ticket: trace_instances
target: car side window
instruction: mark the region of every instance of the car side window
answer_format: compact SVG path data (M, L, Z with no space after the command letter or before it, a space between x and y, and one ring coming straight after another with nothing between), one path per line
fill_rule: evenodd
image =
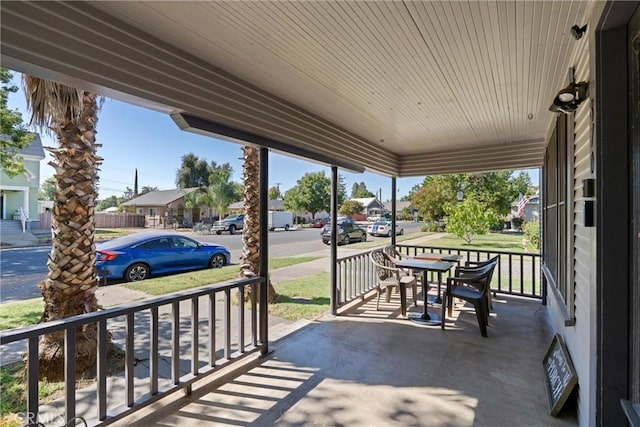
M161 238L159 239L154 239L150 241L141 244L137 246L138 249L147 250L170 249L172 246L171 242L169 238Z
M193 249L197 248L197 243L189 239L178 237L173 239L174 241L174 247L177 248L186 248Z

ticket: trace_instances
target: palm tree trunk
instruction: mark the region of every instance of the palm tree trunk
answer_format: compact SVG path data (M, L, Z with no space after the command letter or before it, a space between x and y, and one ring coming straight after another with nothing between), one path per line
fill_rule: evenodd
M242 237L243 245L243 249L240 262L240 278L246 278L253 277L259 274L260 236L259 183L259 167L260 169L258 149L248 146L243 146L243 170L244 198L244 224ZM269 279L268 284L268 302L272 303L276 302L277 295L273 286ZM250 298L251 289L247 288L245 295L245 299Z
M96 311L98 306L95 294L98 284L95 263L95 225L94 206L97 194L95 189L98 167L102 159L96 155L95 128L97 121L97 95L84 91L83 106L79 120L69 120L53 128L59 144L58 148L47 148L54 158L50 165L56 169L55 177L57 182L52 219L52 249L47 263L48 269L47 279L39 284L46 305L40 322L45 322ZM40 344L40 375L53 380L63 378L64 374L63 334L59 333L44 336ZM96 325L88 325L76 331L76 372L86 372L96 365Z

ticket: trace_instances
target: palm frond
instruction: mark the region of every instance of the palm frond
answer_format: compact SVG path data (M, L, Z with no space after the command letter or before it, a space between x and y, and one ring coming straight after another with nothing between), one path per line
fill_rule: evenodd
M31 120L32 124L41 128L51 128L55 123L59 123L67 121L77 121L80 117L83 107L83 97L84 91L51 81L28 75L23 75L23 84L26 96L27 106L32 113Z

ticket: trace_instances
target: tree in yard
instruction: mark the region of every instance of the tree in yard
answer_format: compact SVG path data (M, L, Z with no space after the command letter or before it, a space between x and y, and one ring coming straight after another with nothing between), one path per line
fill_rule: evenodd
M363 204L357 201L353 200L348 200L343 202L338 211L342 215L351 217L350 216L362 213L365 209Z
M297 181L297 189L296 194L301 207L315 218L316 213L324 210L329 212L331 198L330 194L331 182L330 178L326 177L324 171L320 172L314 172L306 173L302 178Z
M298 217L297 213L305 210L299 196L298 186L294 186L285 192L283 202L285 208L289 211L296 213L294 220L297 224Z
M55 191L57 182L55 177L51 177L43 181L39 189L38 200L51 200L51 201L55 199Z
M138 172L136 167L135 172L134 181L133 196L134 197L138 197L139 193L138 192Z
M114 195L105 199L98 202L97 202L95 210L98 212L103 211L108 208L113 207L118 207L121 202L122 204L125 200L122 198L118 198L118 197Z
M260 208L259 204L260 200L259 189L260 184L259 175L260 169L259 154L257 149L246 145L242 147L243 157L243 170L242 179L244 186L244 224L242 236L242 254L240 260L240 278L249 278L260 274L260 242ZM267 300L270 304L276 302L277 296L275 289L268 279L268 285ZM245 299L250 298L251 288L247 287L245 293Z
M0 148L0 167L8 177L13 177L25 171L23 157L18 153L23 149L28 147L34 136L27 129L23 124L22 115L16 110L10 110L7 106L9 93L14 93L19 89L12 82L13 75L10 71L4 68L0 68L0 134L4 135Z
M446 231L456 235L465 240L467 244L471 244L476 235L481 235L486 234L491 223L497 219L495 213L484 204L477 201L471 198L467 198L462 202L445 206L446 218Z
M268 193L268 198L271 200L281 200L283 197L281 191L280 193L279 185L269 188Z
M179 188L183 188L206 187L209 183L209 176L212 169L206 161L198 158L195 154L189 153L181 157L181 165L176 174L176 186ZM212 166L215 166L215 162L212 162Z
M158 191L159 191L159 188L156 186L143 186L138 194L138 196L140 196L151 192ZM136 190L134 188L134 195Z
M422 186L414 191L411 200L412 204L418 211L420 217L427 221L437 221L442 219L445 215L445 206L455 202L455 193L449 183L441 176L432 176L425 178Z
M221 219L226 215L226 210L230 204L238 200L239 196L237 191L238 185L230 180L233 173L233 169L229 163L225 163L214 170L210 175L209 180L209 184L206 189L206 192L200 195L197 200L197 204L205 204L213 207Z
M95 292L98 286L95 262L95 225L94 204L97 196L96 189L97 171L102 159L96 153L97 145L95 139L99 106L96 94L26 75L23 77L28 106L32 113L32 122L39 127L45 127L55 134L58 142L58 148L47 148L55 159L49 163L55 170L56 187L52 218L52 247L47 264L48 270L47 278L39 284L44 300L44 311L41 318L41 323L95 311L98 307ZM61 379L64 375L64 342L62 332L43 336L39 348L39 367L41 376L51 379ZM95 325L88 325L76 331L76 370L81 373L95 367L97 351L96 330Z
M364 198L375 197L374 193L370 192L366 187L366 185L363 181L359 183L354 183L352 187L351 196L351 198Z

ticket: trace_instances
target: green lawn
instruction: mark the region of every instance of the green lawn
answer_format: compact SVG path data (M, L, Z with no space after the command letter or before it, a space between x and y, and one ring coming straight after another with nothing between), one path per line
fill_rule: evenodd
M231 265L216 269L208 269L174 275L159 277L133 283L127 283L122 285L128 289L141 291L151 295L157 296L210 284L221 282L238 278L239 274L239 265ZM319 257L291 257L287 258L275 258L269 260L269 269L272 270L310 261L317 259Z
M28 300L2 304L0 310L0 330L4 330L31 325L38 322L42 313L43 307L42 297Z
M278 296L276 304L269 304L269 314L278 317L293 321L304 319L315 319L320 315L329 311L329 305L330 301L329 296L330 278L329 273L325 272L290 280L274 286Z
M522 245L523 235L521 234L488 233L488 234L476 236L470 245L466 241L452 234L448 234L441 238L430 241L428 246L468 249L477 249L487 251L493 250L496 251L507 251L520 253L525 252L530 252L530 250L524 251ZM534 252L538 252L536 249Z

